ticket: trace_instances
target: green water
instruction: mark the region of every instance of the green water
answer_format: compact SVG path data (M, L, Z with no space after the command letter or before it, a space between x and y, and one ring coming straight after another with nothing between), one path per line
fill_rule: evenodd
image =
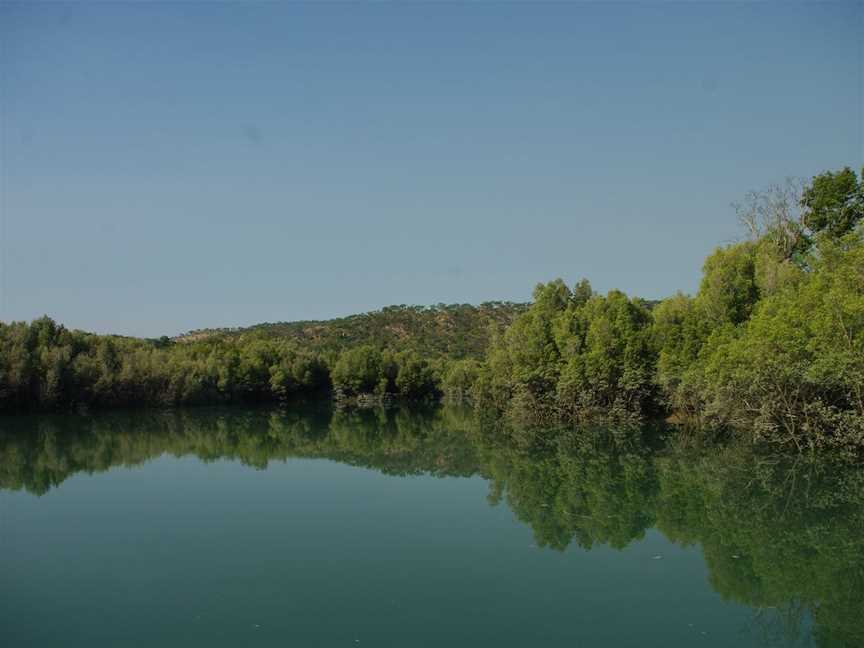
M813 459L781 459L734 447L701 449L657 442L657 430L546 430L509 433L483 428L461 411L333 413L233 409L0 418L0 642L4 646L418 646L864 646L864 476L859 468Z

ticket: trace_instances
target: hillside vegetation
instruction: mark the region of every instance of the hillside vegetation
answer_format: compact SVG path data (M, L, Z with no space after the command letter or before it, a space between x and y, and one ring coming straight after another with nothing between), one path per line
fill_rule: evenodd
M440 304L428 307L399 305L389 306L379 310L330 320L265 323L238 329L199 329L174 338L178 342L190 342L214 336L239 336L251 334L261 337L290 340L308 349L323 353L339 352L347 348L367 344L382 348L395 348L414 351L422 355L431 357L444 356L450 358L482 358L488 345L490 324L503 328L509 325L517 314L525 311L528 305L509 302L495 301L476 306L467 304Z

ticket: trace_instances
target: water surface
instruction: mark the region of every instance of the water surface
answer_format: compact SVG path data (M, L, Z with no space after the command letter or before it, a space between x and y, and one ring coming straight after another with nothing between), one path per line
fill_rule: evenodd
M698 449L660 445L653 430L547 430L505 439L503 433L486 430L458 410L344 413L201 409L172 412L109 413L90 416L28 416L0 419L0 637L7 646L681 646L864 646L864 478L857 468L808 459L784 460L737 448Z

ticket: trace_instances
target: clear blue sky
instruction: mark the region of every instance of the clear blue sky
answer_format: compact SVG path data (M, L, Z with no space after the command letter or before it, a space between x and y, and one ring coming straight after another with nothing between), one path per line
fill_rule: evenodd
M740 236L730 202L787 176L810 176L823 170L862 163L862 4L824 5L695 3L633 4L210 4L205 2L49 4L0 4L2 46L2 320L30 319L46 313L72 327L145 336L177 333L191 328L337 316L399 303L476 302L495 299L527 300L535 283L560 276L570 283L587 276L598 290L617 288L652 299L697 286L702 259L717 245Z

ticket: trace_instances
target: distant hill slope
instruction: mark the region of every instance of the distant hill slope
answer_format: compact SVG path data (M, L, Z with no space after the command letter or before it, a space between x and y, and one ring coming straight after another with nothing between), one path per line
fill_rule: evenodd
M191 342L215 336L252 336L289 338L308 348L321 352L338 351L346 347L367 344L401 350L414 350L426 356L445 356L453 358L482 357L488 344L490 323L505 327L519 314L527 309L527 304L494 301L475 306L467 304L437 305L428 307L399 305L389 306L379 310L330 320L265 323L238 329L199 329L174 338L176 342Z

